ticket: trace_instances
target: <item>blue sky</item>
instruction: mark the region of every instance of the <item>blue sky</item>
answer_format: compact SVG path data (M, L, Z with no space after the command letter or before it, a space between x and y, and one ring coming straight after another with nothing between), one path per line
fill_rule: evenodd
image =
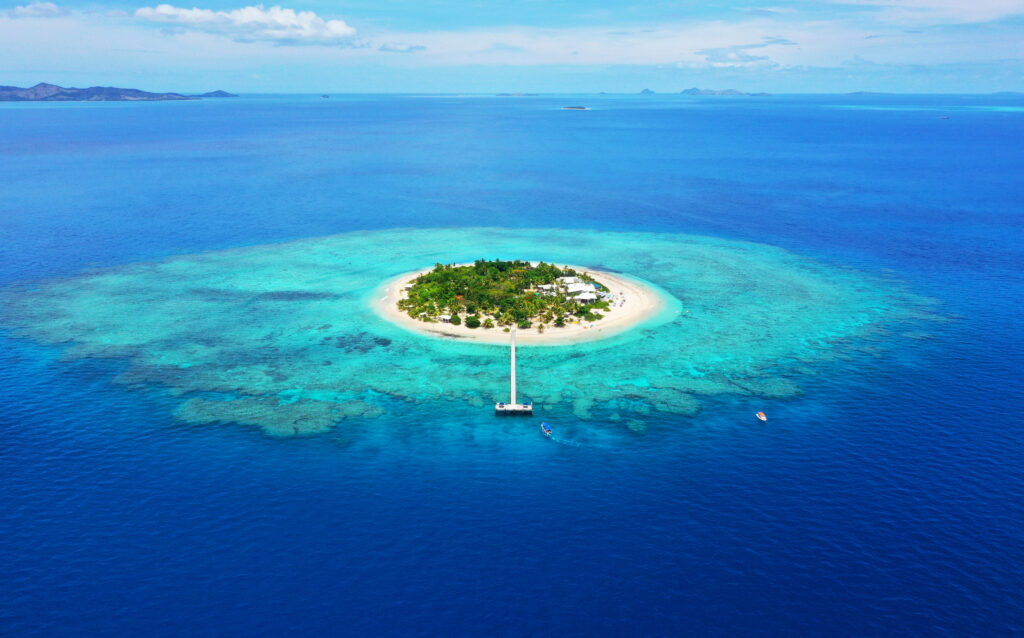
M0 3L0 84L26 85L41 81L78 86L99 84L188 91L218 88L241 92L636 92L644 88L673 93L692 86L775 92L841 92L861 90L904 92L985 92L1024 89L1024 0L845 0L754 2L735 0L626 2L521 0L512 3L447 0L354 0L343 3L315 0L256 5L228 0L194 0L197 4L88 0Z

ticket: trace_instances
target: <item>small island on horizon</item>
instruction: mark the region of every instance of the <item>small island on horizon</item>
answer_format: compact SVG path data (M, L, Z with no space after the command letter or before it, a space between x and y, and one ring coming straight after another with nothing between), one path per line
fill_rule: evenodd
M220 90L194 95L169 92L161 93L146 92L138 89L94 86L87 88L62 87L46 83L40 83L30 87L0 86L0 101L169 101L192 100L207 98L230 98L239 96Z
M713 96L736 97L759 97L770 96L770 93L762 92L744 92L734 89L726 89L722 90L710 89L703 89L694 87L680 91L679 95L692 96ZM658 93L648 88L646 88L639 92L642 95L655 95Z
M757 97L770 96L770 93L762 92L742 92L735 89L716 90L714 89L702 89L693 87L680 92L681 95L696 96L727 96L736 97L740 96Z

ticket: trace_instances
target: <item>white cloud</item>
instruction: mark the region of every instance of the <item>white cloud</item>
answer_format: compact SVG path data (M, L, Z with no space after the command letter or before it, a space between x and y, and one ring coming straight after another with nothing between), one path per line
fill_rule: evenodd
M68 14L67 10L56 5L50 2L34 2L27 5L16 7L7 12L10 17L17 18L45 18L58 17Z
M749 7L740 9L744 13L751 15L767 17L779 16L787 14L793 14L798 12L794 9L789 7Z
M523 66L553 64L580 65L617 65L680 64L691 67L742 67L758 64L788 63L802 56L793 42L802 42L807 33L797 25L780 34L779 25L766 21L754 20L741 22L708 22L660 25L636 30L611 30L599 27L578 27L559 29L516 27L496 29L388 34L393 39L413 42L425 48L417 56L403 56L409 65L458 65L467 63ZM815 24L812 31L817 34L835 31L832 26Z
M742 66L769 61L769 56L763 55L753 55L747 52L752 49L761 49L778 45L793 46L797 43L778 37L766 37L759 43L707 48L695 52L699 55L705 56L707 62L715 66Z
M392 53L418 53L426 50L426 47L422 45L406 45L390 43L384 43L377 47L377 51Z
M885 22L903 24L978 23L991 21L1017 15L1024 15L1024 3L1020 0L832 0L838 4L875 7L879 9L879 18Z
M687 74L714 73L764 73L764 77L796 77L812 68L850 69L844 63L858 56L889 68L921 68L947 64L977 64L979 69L1020 68L1022 27L1014 21L968 25L954 29L923 28L907 34L914 26L881 22L880 16L898 0L871 0L876 10L854 10L855 19L812 19L804 11L780 21L777 17L741 14L737 19L582 26L555 28L517 26L437 30L359 32L341 20L327 20L314 13L259 6L227 11L157 5L129 13L102 11L102 6L63 13L63 17L44 19L62 7L42 9L37 2L15 10L0 10L0 61L34 83L41 74L47 79L94 77L101 72L114 79L89 81L152 88L153 77L169 78L160 90L186 87L198 73L220 74L259 84L250 77L257 71L270 88L308 87L335 72L350 73L371 85L377 74L429 82L431 77L459 78L459 67L505 69L501 72L531 77L527 67L557 66L599 69L615 66L659 67ZM333 46L278 46L297 43ZM993 0L976 0L990 8ZM1004 81L1013 87L1020 77Z
M150 22L173 25L181 29L199 31L227 36L233 40L245 42L262 41L285 44L354 45L355 29L342 20L335 19L325 20L312 11L296 11L278 6L266 8L262 5L244 7L228 11L217 11L195 8L189 9L176 7L168 4L162 4L155 7L144 7L135 11L134 18Z

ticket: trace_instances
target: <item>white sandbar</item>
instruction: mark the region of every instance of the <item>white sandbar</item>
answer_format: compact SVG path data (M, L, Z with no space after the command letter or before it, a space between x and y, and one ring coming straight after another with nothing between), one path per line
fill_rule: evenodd
M605 316L591 323L580 319L566 322L565 327L546 326L542 334L536 327L516 330L517 343L536 345L562 345L605 338L622 332L656 315L666 308L665 300L657 290L638 281L624 276L579 266L567 266L579 272L585 272L610 290L613 295L611 309L597 311ZM489 343L509 343L509 333L502 327L469 329L465 326L438 322L425 322L414 319L397 308L397 302L406 296L404 286L414 281L419 275L431 272L432 268L406 273L387 282L375 296L374 308L380 316L408 330L435 337Z

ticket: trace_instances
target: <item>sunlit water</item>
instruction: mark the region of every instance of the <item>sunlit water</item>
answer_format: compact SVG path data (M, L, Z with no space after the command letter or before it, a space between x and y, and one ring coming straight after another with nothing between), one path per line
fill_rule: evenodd
M1022 293L1019 205L1024 121L1013 98L782 98L739 100L574 96L565 99L267 98L182 103L2 105L0 144L5 161L0 218L4 341L0 350L0 566L0 626L14 635L280 635L290 632L470 635L888 634L1009 635L1022 630L1023 501L1019 303ZM673 301L665 315L622 336L585 345L521 350L521 385L540 410L537 420L495 419L488 404L506 392L504 348L429 339L381 322L368 304L386 278L442 260L463 261L480 257L563 260L621 271L651 282ZM554 424L555 438L540 435L540 417ZM593 111L560 111L582 102Z

